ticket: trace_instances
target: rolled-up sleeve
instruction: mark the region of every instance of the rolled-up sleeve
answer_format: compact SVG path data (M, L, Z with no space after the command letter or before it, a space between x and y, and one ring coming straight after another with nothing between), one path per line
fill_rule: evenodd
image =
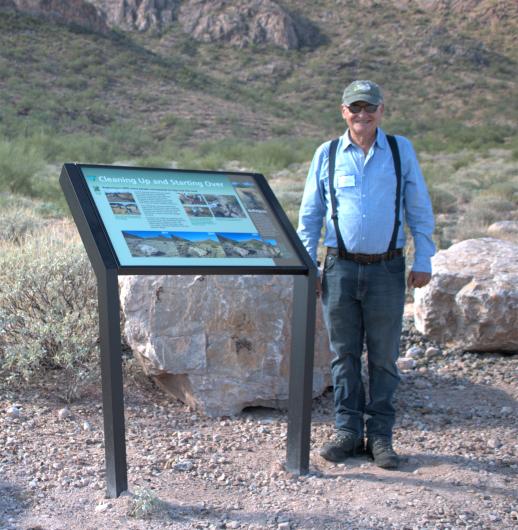
M431 200L412 144L407 139L399 137L404 146L404 155L402 159L403 174L405 185L404 202L406 221L414 240L415 254L412 270L419 272L425 272L432 273L431 258L435 253L435 247L432 237L434 229L434 218Z
M318 243L319 241L324 217L326 212L326 208L320 182L320 175L328 155L329 145L326 143L320 146L315 153L309 170L299 213L299 220L297 232L302 242L316 265Z

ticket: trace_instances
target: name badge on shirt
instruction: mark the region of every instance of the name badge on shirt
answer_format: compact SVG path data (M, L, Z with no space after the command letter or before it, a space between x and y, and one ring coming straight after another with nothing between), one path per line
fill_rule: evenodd
M355 185L355 175L338 175L337 178L337 186L338 188L349 187L354 187Z

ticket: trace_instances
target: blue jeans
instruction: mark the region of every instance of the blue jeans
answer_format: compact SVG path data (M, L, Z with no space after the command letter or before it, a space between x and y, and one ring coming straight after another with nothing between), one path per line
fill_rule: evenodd
M331 366L334 389L334 399L336 419L336 428L352 432L360 436L364 436L364 415L367 415L366 428L368 437L374 435L391 436L395 418L395 411L392 400L400 379L396 363L398 357L405 295L405 257L397 257L391 260L367 265L362 265L328 254L325 263L322 284L322 298L325 321L329 336L331 350L334 356ZM366 404L366 395L361 376L361 359L364 339L368 348L369 398Z

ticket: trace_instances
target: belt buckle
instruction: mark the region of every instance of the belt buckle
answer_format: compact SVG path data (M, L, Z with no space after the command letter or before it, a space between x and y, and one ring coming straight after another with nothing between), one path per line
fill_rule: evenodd
M368 265L373 263L373 262L370 256L362 254L358 254L356 257L357 262L363 265Z

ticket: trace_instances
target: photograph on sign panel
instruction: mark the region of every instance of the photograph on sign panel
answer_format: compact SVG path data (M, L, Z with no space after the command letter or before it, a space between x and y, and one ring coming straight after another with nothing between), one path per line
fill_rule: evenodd
M132 256L135 257L164 257L225 258L225 253L221 244L215 234L206 232L180 232L136 231L122 231L123 235Z
M142 215L137 205L134 197L132 193L128 192L106 192L106 196L109 202L112 212L116 215Z
M198 218L201 217L205 217L212 218L211 210L208 207L204 206L184 206L184 209L186 213L189 217L194 217Z
M172 232L171 235L177 248L179 257L184 257L225 258L225 253L219 240L214 233L202 232Z
M266 206L258 190L252 189L248 189L237 187L236 186L236 190L245 207L249 212L262 213L266 213Z
M275 240L271 239L263 240L259 234L253 233L217 233L217 236L222 245L227 257L241 257L245 258L262 257L272 258L281 257L281 252Z
M204 201L203 195L195 193L178 193L178 197L181 203L185 205L189 205L206 206L205 199Z
M223 218L245 218L246 216L236 197L232 195L211 195L205 194L204 197L214 217Z

